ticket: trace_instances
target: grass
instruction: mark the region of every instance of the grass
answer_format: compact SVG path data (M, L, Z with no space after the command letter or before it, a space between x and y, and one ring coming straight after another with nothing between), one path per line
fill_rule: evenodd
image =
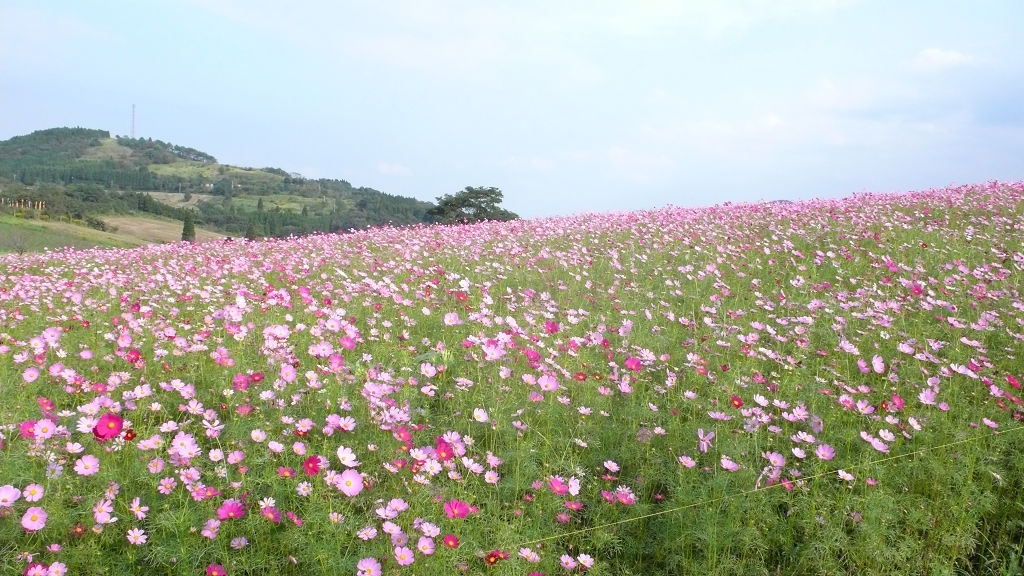
M201 201L217 202L221 201L222 197L211 194L198 194L194 193L188 201L185 201L183 193L173 192L150 191L148 194L155 199L165 204L176 207L186 207L195 208Z
M90 248L127 248L145 245L180 241L182 223L178 221L138 215L106 216L101 219L111 227L111 231L101 231L77 224L20 218L9 214L0 215L0 253L23 252L36 252L69 248L85 249ZM202 242L223 239L223 235L197 227L197 241Z
M84 160L101 160L112 159L116 161L121 160L126 160L133 154L131 149L118 143L114 138L100 140L99 146L93 146L88 148L81 158Z
M225 165L180 160L169 164L153 164L148 166L149 170L156 174L164 176L178 176L186 179L201 178L211 181L227 178L233 181L237 185L244 186L273 186L283 181L284 176L254 169L248 169Z
M1018 229L1024 214L1024 182L781 205L748 205L444 227L393 228L265 242L178 243L127 251L9 256L0 259L0 432L0 494L45 492L38 501L22 496L0 509L0 572L21 573L34 561L84 574L200 574L223 566L228 575L374 573L388 574L616 574L1016 574L1024 556L1024 412L1021 408L1024 247ZM128 530L142 530L148 541L131 545ZM83 470L85 457L96 456L99 471Z
M84 226L67 223L51 222L36 220L27 220L9 215L0 215L0 253L25 251L38 252L46 249L108 247L132 247L146 243L140 239L120 234L99 231Z
M181 240L182 228L182 221L152 217L130 216L104 216L103 221L108 225L116 228L119 233L144 240L148 243L162 243L177 242ZM196 227L196 242L206 242L226 238L223 234Z
M264 204L264 210L269 211L276 209L295 212L301 212L304 206L308 206L311 211L318 212L324 208L324 202L319 198L309 198L296 195L274 194L260 196L254 195L245 195L232 198L233 204L246 211L255 211L261 198ZM187 202L184 201L184 195L176 192L159 192L153 191L148 193L155 199L166 204L177 207L194 207L201 201L219 203L223 201L223 196L208 194L193 194L191 199Z

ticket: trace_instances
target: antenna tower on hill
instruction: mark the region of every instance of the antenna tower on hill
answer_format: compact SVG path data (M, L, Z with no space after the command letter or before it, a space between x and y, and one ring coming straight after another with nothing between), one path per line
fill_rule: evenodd
M131 132L130 136L133 140L135 137L135 109L136 107L134 103L132 104L131 125Z

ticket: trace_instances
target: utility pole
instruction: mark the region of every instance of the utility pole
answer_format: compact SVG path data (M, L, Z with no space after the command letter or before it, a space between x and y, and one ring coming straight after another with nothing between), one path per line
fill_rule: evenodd
M136 106L133 102L132 106L131 123L131 132L130 136L133 140L135 137L135 112Z

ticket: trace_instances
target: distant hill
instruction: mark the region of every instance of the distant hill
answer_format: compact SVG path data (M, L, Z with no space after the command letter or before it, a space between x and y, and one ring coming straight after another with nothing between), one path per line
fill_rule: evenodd
M279 168L248 168L219 164L214 156L203 151L158 140L110 136L108 131L82 128L52 128L0 142L0 208L31 204L31 216L97 222L100 215L139 211L182 220L186 210L195 210L197 222L230 235L279 236L319 231L330 232L390 223L398 225L426 222L431 203L354 186L342 179L307 179Z

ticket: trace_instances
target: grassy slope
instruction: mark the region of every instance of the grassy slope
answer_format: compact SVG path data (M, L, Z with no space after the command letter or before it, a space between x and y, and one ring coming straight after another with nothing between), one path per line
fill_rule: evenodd
M233 197L232 202L241 209L250 210L256 210L259 201L262 197L264 204L264 209L268 211L278 208L282 210L289 210L300 213L304 206L309 206L311 210L319 208L322 202L319 198L307 198L297 195L273 194L264 196L249 196ZM176 192L168 192L150 191L149 193L154 199L174 207L195 207L200 201L221 202L223 197L210 194L193 194L189 201L184 201L184 195Z
M149 164L148 169L155 174L171 176L179 176L184 178L203 177L212 180L226 177L233 180L240 185L249 184L253 185L266 183L271 184L281 183L283 176L259 170L241 168L227 165L206 163L183 160L179 160L169 164Z
M109 247L132 247L147 244L145 240L115 233L104 232L73 224L35 220L26 220L3 214L0 218L0 253L13 252L23 250L34 252L68 246L76 248Z
M115 139L109 138L100 140L100 146L88 148L82 159L87 160L102 160L109 159L127 161L132 153L131 149L118 143Z
M194 208L202 201L219 201L223 198L215 195L194 193L188 201L184 201L184 194L180 194L176 192L149 191L148 194L160 202L176 207L183 207Z
M73 224L35 220L27 220L7 215L0 215L0 253L15 252L21 250L32 252L65 247L83 248L104 247L133 247L149 244L179 241L181 233L181 222L140 216L120 216L103 218L106 223L116 227L115 231L105 232ZM223 235L197 228L197 241L219 240Z
M183 223L175 220L135 216L109 216L103 218L104 222L117 228L118 232L136 238L144 239L145 243L159 243L180 241ZM196 227L196 238L199 242L223 239L224 235Z

